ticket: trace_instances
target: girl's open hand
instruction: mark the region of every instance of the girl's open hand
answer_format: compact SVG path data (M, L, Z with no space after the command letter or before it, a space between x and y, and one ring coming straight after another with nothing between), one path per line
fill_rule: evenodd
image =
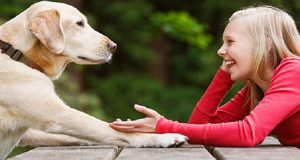
M148 108L144 106L138 105L137 104L133 106L137 111L145 114L147 116L144 118L131 121L125 121L117 120L109 124L110 127L119 131L126 132L136 132L151 133L155 132L157 122L161 117L161 115L154 110Z

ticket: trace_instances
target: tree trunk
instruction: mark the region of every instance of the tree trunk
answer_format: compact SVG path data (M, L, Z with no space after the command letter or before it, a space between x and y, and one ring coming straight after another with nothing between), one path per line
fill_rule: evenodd
M155 55L153 65L153 69L152 71L155 78L157 80L161 83L165 85L167 85L169 81L169 56L168 52L169 52L168 42L164 34L162 33L160 33L154 40L152 44L152 47L155 53Z

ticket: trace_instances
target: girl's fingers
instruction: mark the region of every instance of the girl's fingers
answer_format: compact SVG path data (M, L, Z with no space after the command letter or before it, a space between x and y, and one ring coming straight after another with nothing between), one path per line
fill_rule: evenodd
M110 124L110 127L114 128L123 129L131 129L136 127L133 126L122 126L118 125Z
M159 114L155 111L146 107L141 105L135 104L134 107L136 110L142 113L143 113L149 117L154 117L158 115Z
M110 123L110 127L119 131L130 133L131 132L135 132L135 127L133 126L122 126L111 124Z
M144 128L140 128L135 126L123 126L112 124L110 124L110 127L116 130L123 132L128 132L126 133L135 132L142 132L146 133L144 132L149 132L148 130Z
M135 121L115 121L110 124L112 124L116 126L138 126L139 124L139 122Z
M123 121L119 118L118 118L113 122L121 122ZM127 121L131 121L131 119L127 119ZM126 121L125 120L125 122L126 122Z
M148 133L152 133L155 132L146 128L141 128L134 126L122 126L111 124L110 123L110 127L116 130L123 132L129 133L134 132Z
M119 121L123 121L119 118L117 118L116 121L121 122Z

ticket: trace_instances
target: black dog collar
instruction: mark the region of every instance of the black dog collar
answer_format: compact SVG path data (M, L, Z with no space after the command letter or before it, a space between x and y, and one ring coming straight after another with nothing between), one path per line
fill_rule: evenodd
M2 41L1 39L0 41L0 47L1 51L3 54L7 54L8 56L14 60L19 61L20 59L23 55L24 54L20 51L16 49L14 49L14 48L10 43Z
M0 47L1 53L8 55L10 58L16 61L22 62L23 63L31 67L32 68L36 69L42 72L44 72L42 68L31 60L25 56L24 55L20 50L14 48L10 43L3 41L0 38Z

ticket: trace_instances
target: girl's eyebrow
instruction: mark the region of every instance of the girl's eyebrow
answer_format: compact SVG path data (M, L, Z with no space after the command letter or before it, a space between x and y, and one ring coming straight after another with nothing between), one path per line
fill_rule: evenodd
M233 36L231 35L226 35L222 37L222 40L231 39L233 39Z
M231 35L225 35L224 38L226 39L230 39L234 37Z

